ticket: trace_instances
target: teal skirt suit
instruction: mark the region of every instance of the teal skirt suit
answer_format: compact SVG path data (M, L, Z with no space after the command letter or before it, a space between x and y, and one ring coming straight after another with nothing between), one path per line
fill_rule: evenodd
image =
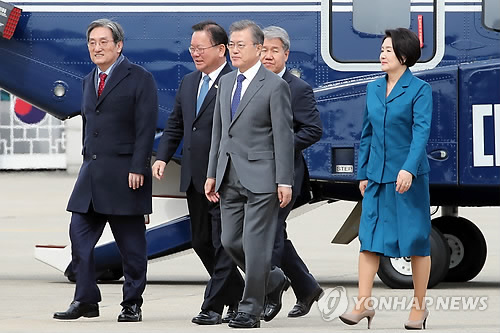
M430 215L429 183L428 174L430 170L426 152L426 145L429 137L432 113L432 90L429 84L417 78L407 69L397 82L388 97L386 97L386 76L367 85L366 102L358 160L358 180L369 180L364 194L359 232L359 238L361 245L360 251L368 251L389 257L430 256L430 232L431 228ZM396 180L400 170L405 170L413 174L413 181L408 191L402 194L396 192Z

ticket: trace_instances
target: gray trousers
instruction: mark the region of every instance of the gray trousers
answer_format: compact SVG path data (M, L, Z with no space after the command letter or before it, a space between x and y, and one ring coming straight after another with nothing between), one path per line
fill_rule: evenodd
M221 240L224 248L229 254L237 265L245 272L245 286L242 299L239 305L238 311L246 313L260 317L264 304L265 295L277 288L284 279L284 273L278 268L271 270L271 261L275 238L279 205L277 193L252 193L241 185L235 169L230 161L219 191L221 204L222 233Z

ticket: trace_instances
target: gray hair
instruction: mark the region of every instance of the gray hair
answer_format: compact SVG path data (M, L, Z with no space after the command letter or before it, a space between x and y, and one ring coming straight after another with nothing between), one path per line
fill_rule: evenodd
M263 29L264 37L266 39L276 39L276 38L280 39L283 45L283 48L285 52L290 49L290 39L288 34L286 30L280 27L276 26L270 26Z
M87 39L87 43L89 40L91 31L96 28L99 27L105 27L110 29L112 33L113 39L115 44L119 42L124 40L124 33L123 29L119 23L105 18L102 18L91 22L87 29L86 35Z
M252 33L252 38L254 43L259 44L263 44L264 40L264 35L261 29L254 21L248 20L241 20L235 22L231 24L230 29L230 33L247 29L250 29Z

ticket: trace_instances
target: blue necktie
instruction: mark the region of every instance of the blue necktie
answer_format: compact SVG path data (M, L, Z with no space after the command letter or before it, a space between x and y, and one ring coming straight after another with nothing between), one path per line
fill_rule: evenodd
M235 115L240 102L242 89L242 83L245 79L245 77L242 73L237 76L237 85L234 93L232 102L231 107L231 119L233 119Z
M200 89L199 95L197 101L197 105L196 114L198 114L205 98L208 92L209 88L209 83L210 79L209 75L205 75L203 78L203 82Z

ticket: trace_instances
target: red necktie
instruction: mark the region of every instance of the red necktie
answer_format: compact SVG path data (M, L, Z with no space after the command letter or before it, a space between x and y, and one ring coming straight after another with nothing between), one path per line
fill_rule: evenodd
M106 77L107 79L107 74L103 73L102 73L100 74L99 75L100 81L98 87L98 98L101 95L104 88Z

